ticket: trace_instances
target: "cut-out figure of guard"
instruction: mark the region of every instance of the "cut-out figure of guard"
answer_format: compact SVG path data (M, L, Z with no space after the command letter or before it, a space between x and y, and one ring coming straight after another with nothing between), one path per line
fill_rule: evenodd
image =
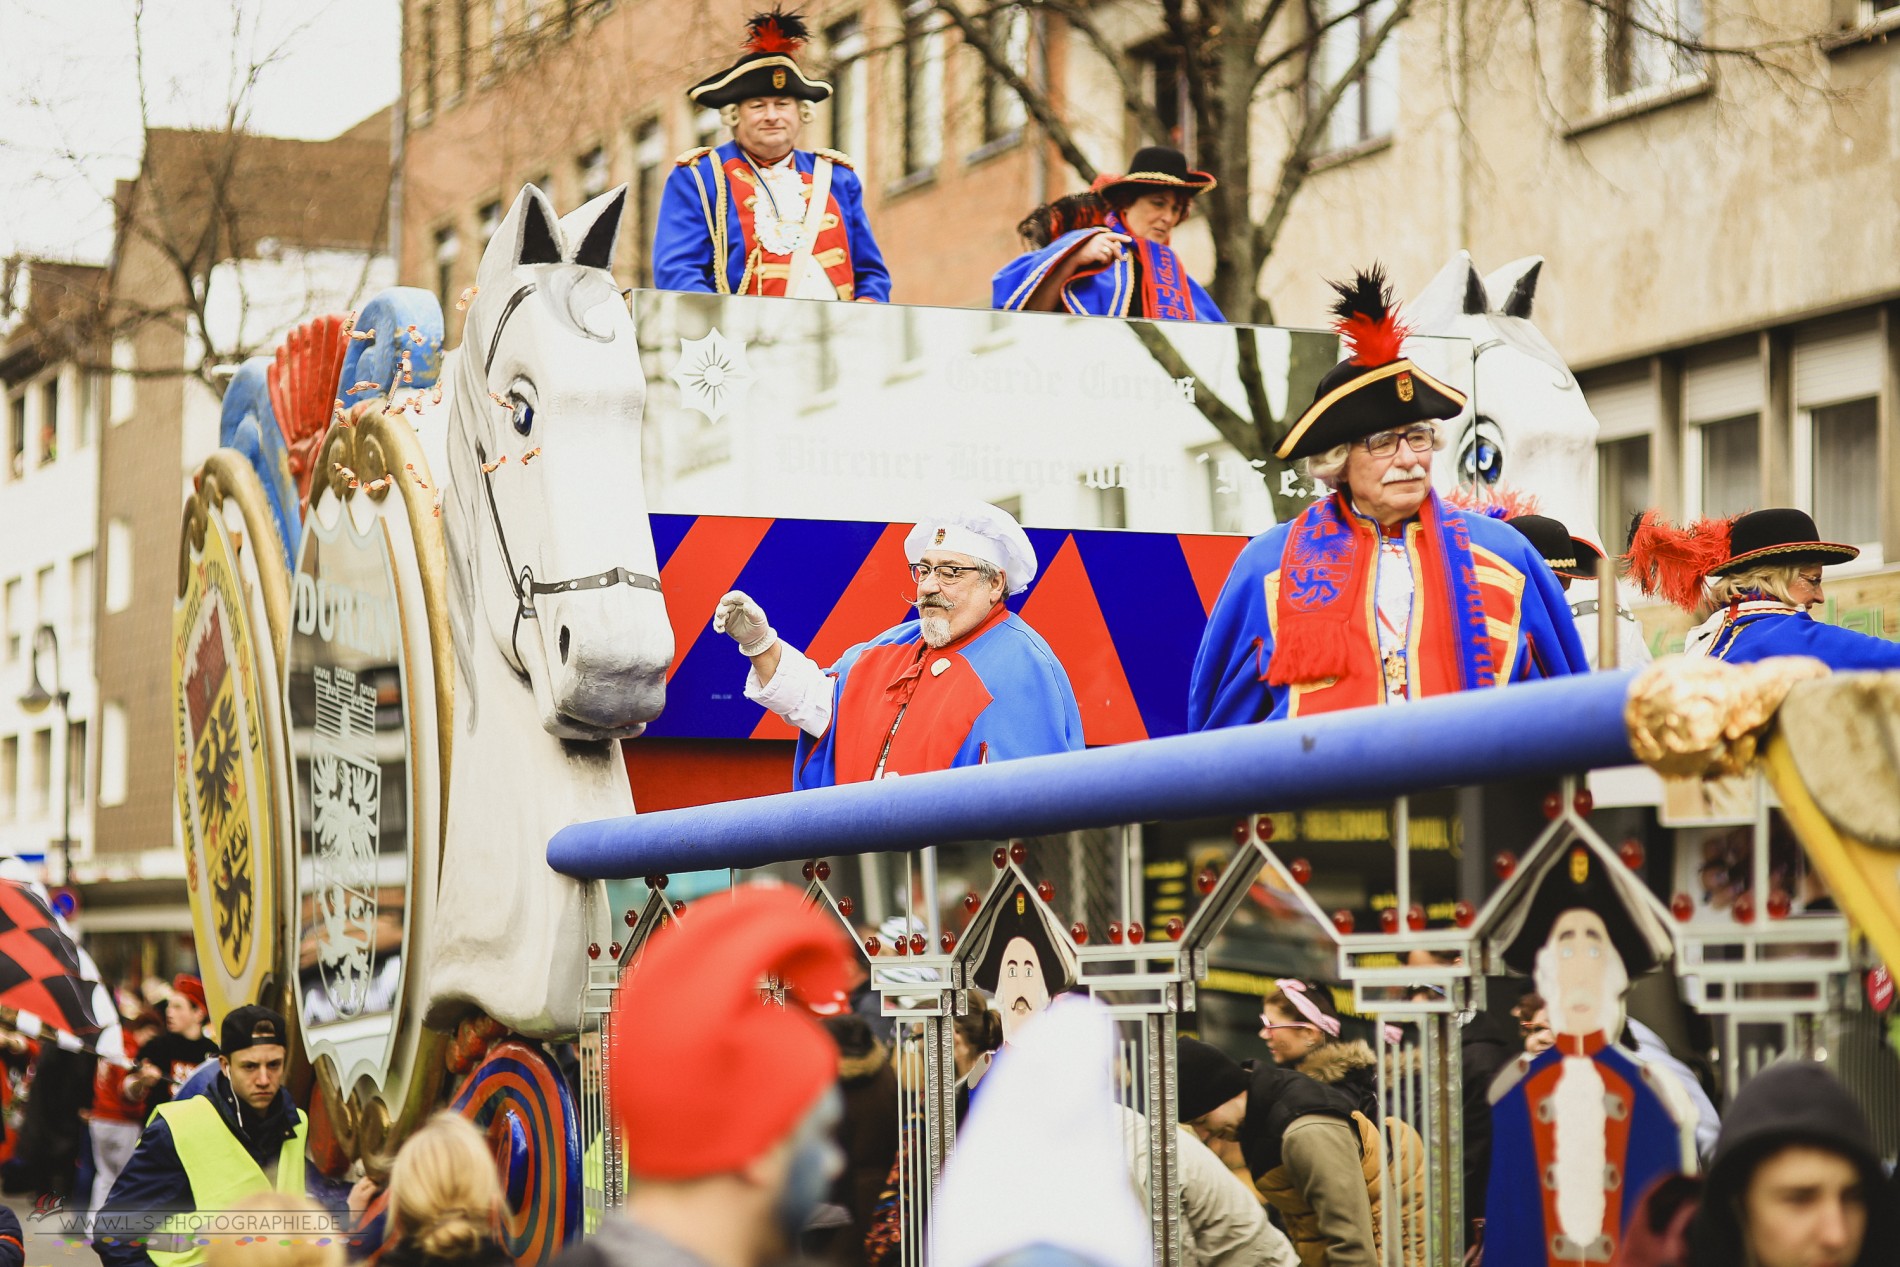
M995 919L983 957L973 975L974 984L990 994L1001 1017L1004 1046L1014 1042L1022 1027L1047 1007L1050 1001L1074 986L1076 968L1060 935L1054 930L1043 909L1019 883Z
M1578 843L1548 854L1539 874L1527 875L1520 904L1499 927L1506 965L1532 977L1547 1006L1555 1042L1547 1050L1518 1057L1504 1068L1491 1088L1493 1134L1484 1243L1486 1261L1522 1267L1610 1264L1642 1194L1656 1178L1694 1169L1693 1112L1670 1075L1616 1044L1624 1025L1623 997L1632 976L1648 972L1671 952L1671 936L1633 888L1641 882Z

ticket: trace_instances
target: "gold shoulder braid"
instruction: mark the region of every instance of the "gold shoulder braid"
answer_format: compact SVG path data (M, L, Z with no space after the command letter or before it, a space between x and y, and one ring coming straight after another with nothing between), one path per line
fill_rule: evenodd
M844 167L848 169L855 170L854 162L842 152L832 149L822 148L815 151L816 155L827 159L835 165Z
M695 163L701 158L713 152L713 148L701 146L688 151L676 157L675 162L676 166L685 166Z

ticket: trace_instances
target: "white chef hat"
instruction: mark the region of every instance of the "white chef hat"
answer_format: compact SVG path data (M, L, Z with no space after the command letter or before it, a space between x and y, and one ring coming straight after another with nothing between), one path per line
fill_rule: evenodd
M1022 593L1037 575L1037 558L1027 535L1011 515L997 507L986 503L972 503L943 514L924 518L908 534L905 541L906 556L912 563L920 562L925 551L942 550L964 554L996 566L1006 574L1009 595Z

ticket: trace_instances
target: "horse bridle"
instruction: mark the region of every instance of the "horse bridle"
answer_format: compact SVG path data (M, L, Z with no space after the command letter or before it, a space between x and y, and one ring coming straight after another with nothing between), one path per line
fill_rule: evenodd
M528 565L515 568L492 488L492 475L484 446L478 437L475 447L491 521L517 603L514 632L518 633L519 623L525 619L539 619L533 600L539 595L603 590L621 584L658 593L661 589L660 578L619 567L582 577L549 582L537 581ZM522 302L537 289L536 284L527 282L513 293L503 308L490 339L482 368L482 387L492 392L487 378L506 323Z

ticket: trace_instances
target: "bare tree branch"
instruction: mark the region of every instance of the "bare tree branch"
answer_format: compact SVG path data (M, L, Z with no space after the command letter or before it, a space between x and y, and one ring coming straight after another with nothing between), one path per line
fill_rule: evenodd
M1055 144L1065 160L1086 181L1092 181L1097 173L1074 139L1066 124L1054 109L1047 95L1029 84L1012 66L957 0L938 0L937 6L961 32L966 42L979 50L987 67L1015 93L1051 142Z

